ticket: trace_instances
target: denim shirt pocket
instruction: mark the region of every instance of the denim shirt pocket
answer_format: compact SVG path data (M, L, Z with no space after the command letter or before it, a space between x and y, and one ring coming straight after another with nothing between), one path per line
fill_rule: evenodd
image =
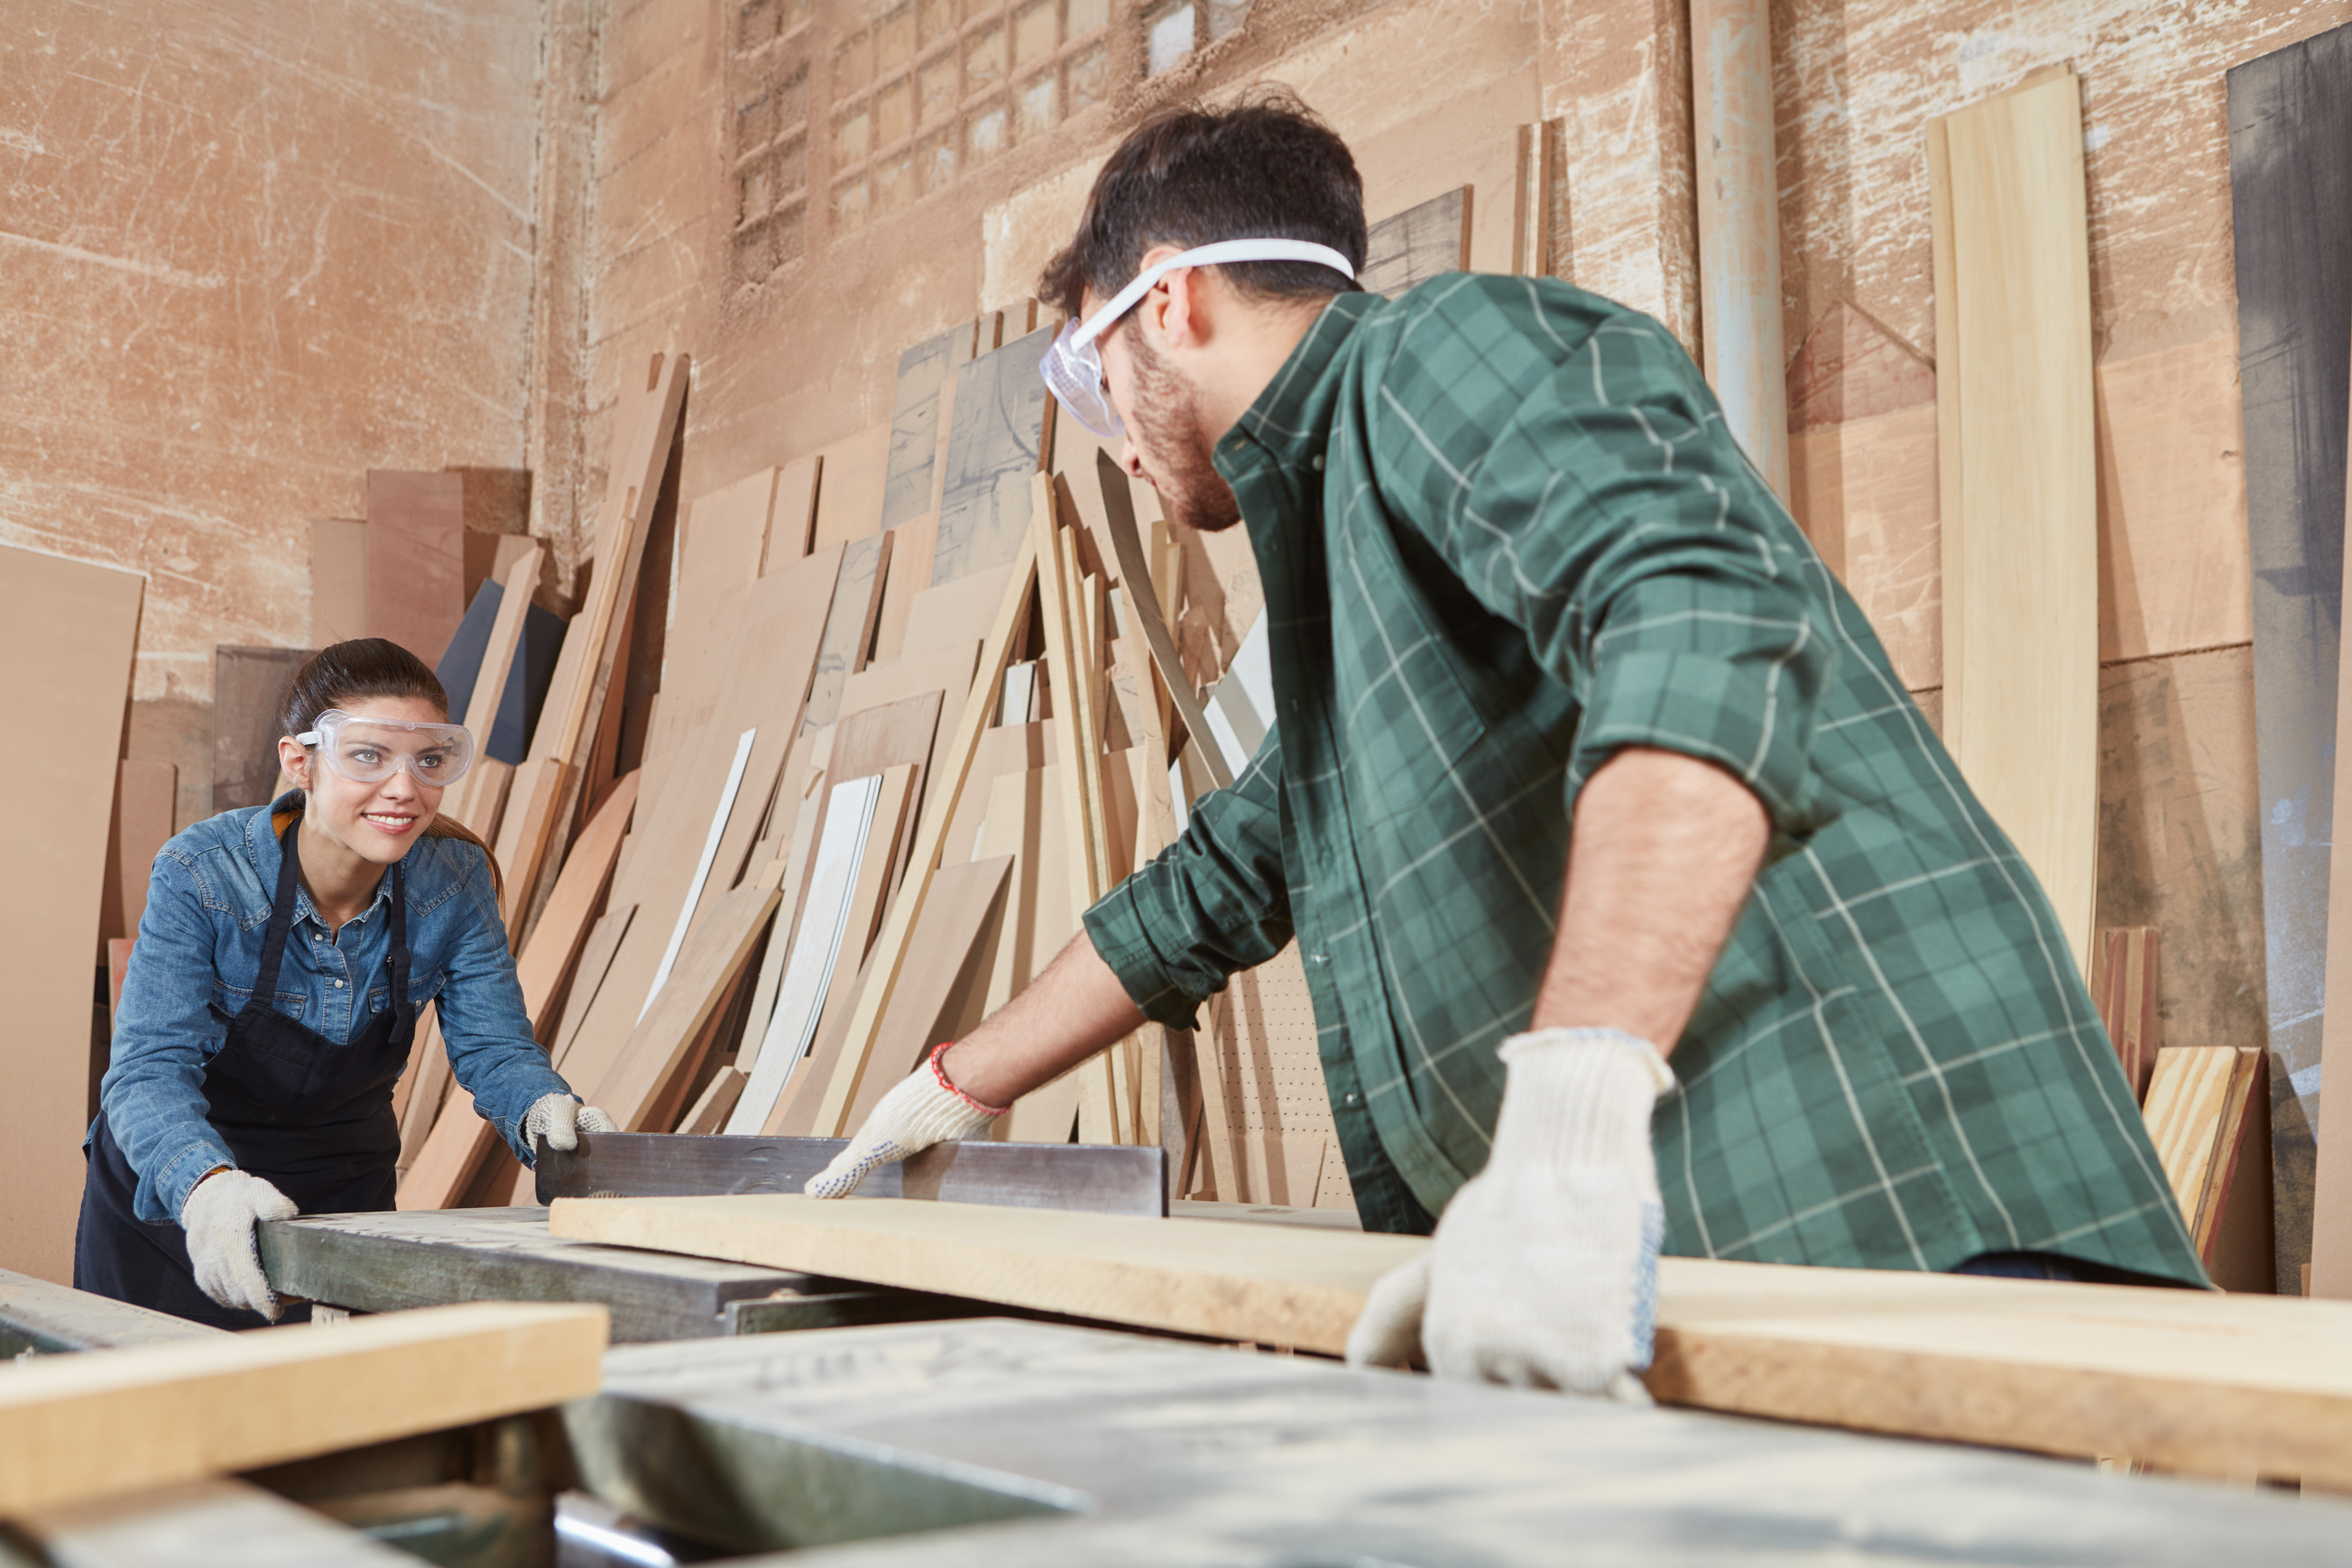
M242 1012L253 995L252 988L236 986L215 980L212 1007L225 1021L233 1022ZM273 994L274 1010L296 1023L305 1021L310 1004L310 994L299 989L289 989L282 986Z

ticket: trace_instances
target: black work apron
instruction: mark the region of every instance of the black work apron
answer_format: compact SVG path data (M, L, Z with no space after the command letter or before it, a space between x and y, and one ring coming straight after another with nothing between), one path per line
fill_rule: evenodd
M209 1122L231 1150L238 1168L270 1183L305 1213L383 1212L394 1208L399 1135L391 1093L412 1047L416 1015L410 1003L403 868L395 861L389 905L391 1005L343 1046L278 1013L273 1002L296 903L298 820L280 836L281 867L252 996L229 1024L225 1044L207 1065L203 1084ZM74 1282L76 1288L228 1330L260 1326L259 1314L214 1304L195 1285L182 1226L142 1222L132 1212L137 1179L100 1111L88 1144L85 1191L76 1239ZM288 1309L287 1320L308 1319L306 1305Z

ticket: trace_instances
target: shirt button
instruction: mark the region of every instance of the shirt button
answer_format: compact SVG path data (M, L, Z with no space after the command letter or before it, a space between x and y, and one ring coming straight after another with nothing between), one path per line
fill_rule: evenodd
M340 979L335 982L336 988L341 989L345 987L345 982Z
M1310 458L1311 468L1318 472L1322 471L1325 466L1324 455L1318 452Z
M1351 1108L1360 1103L1360 1095L1356 1091L1348 1091L1343 1098L1344 1103Z

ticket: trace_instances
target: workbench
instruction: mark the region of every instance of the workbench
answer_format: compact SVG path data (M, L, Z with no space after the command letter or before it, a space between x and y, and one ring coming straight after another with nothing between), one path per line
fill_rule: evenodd
M108 1563L135 1568L218 1563L226 1540L241 1563L397 1563L382 1543L431 1527L436 1560L488 1567L548 1561L525 1544L555 1516L554 1495L724 1555L781 1564L1278 1565L1598 1562L2206 1565L2344 1561L2352 1505L2319 1496L2105 1472L2090 1465L1676 1410L1640 1409L1049 1322L973 1316L761 1333L749 1303L775 1302L780 1323L864 1313L981 1312L971 1302L905 1300L816 1278L548 1239L541 1209L308 1218L264 1227L278 1286L364 1311L509 1292L534 1300L609 1300L642 1331L678 1330L662 1342L615 1344L600 1394L551 1414L321 1459L167 1496L112 1504L77 1531L0 1552L0 1565ZM0 1280L0 1334L47 1351L173 1331L138 1310Z

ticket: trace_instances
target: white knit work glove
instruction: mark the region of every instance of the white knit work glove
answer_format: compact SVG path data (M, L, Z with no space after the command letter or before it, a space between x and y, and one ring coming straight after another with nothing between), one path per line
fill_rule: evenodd
M1378 1280L1349 1340L1348 1360L1358 1366L1402 1361L1416 1338L1437 1375L1647 1401L1636 1373L1650 1363L1664 1215L1650 1131L1654 1102L1675 1081L1658 1052L1645 1040L1612 1029L1555 1029L1517 1035L1499 1048L1508 1074L1488 1164L1447 1205L1427 1253Z
M909 1156L939 1142L960 1140L1005 1112L1003 1109L986 1106L958 1090L947 1078L940 1058L949 1046L944 1042L935 1048L925 1064L885 1095L846 1146L824 1169L808 1180L803 1190L809 1195L824 1199L845 1198L876 1166Z
M540 1098L528 1110L522 1126L524 1146L536 1151L538 1136L545 1136L549 1148L568 1153L577 1148L577 1131L614 1132L622 1131L609 1115L598 1108L580 1104L571 1094L551 1092Z
M196 1284L209 1300L226 1309L247 1309L275 1323L281 1309L259 1263L255 1231L257 1221L296 1218L299 1207L266 1180L233 1168L217 1171L200 1180L184 1203L180 1217Z

